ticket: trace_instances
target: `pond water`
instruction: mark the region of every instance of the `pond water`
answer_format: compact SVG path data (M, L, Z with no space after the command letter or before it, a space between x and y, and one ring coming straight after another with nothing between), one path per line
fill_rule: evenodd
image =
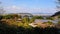
M50 21L54 23L58 23L58 20L46 20L40 19L36 19L35 22L37 23L42 22L46 22Z

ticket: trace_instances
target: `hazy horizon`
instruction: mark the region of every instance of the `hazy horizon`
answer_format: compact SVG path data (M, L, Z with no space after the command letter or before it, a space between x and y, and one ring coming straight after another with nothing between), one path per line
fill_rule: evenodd
M0 5L1 6L5 9L3 10L6 10L6 13L33 13L31 14L36 13L44 13L42 14L46 13L45 14L49 13L53 13L57 12L56 9L56 5L55 0L0 0L0 2L2 2Z

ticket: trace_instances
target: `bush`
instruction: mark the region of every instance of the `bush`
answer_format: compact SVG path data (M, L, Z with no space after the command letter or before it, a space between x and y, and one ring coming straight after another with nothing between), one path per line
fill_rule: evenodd
M3 19L3 16L0 15L0 20Z

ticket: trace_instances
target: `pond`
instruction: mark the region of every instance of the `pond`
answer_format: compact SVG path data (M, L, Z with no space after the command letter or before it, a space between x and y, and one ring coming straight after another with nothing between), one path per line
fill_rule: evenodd
M42 19L37 19L33 22L38 23L42 22L46 22L50 21L54 23L58 23L58 20L48 20L44 19L46 20Z

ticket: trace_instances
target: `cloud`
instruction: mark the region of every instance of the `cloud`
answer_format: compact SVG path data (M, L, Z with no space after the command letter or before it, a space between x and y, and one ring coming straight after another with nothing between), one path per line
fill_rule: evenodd
M5 7L6 12L9 13L52 13L56 12L56 8L30 8L17 6L14 5L12 6Z

